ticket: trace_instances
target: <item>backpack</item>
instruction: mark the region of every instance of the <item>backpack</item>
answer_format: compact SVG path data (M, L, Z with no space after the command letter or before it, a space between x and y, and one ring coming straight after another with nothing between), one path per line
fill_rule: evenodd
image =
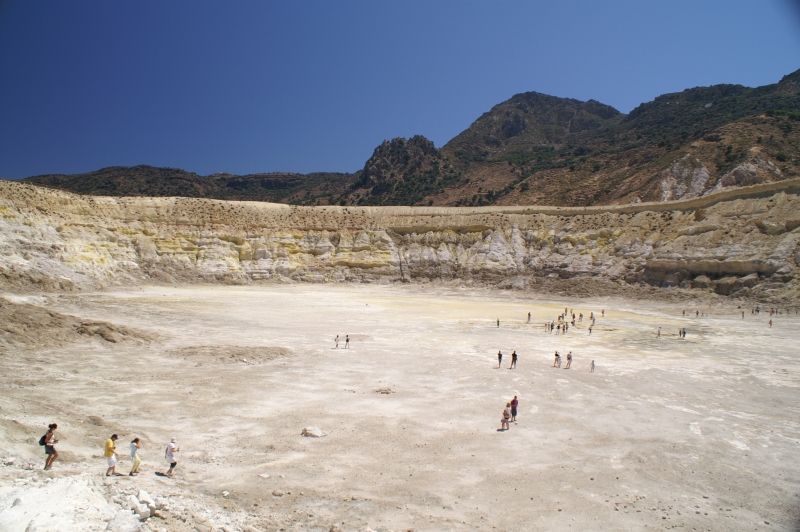
M40 446L45 446L46 444L46 440L47 434L41 436L38 442Z

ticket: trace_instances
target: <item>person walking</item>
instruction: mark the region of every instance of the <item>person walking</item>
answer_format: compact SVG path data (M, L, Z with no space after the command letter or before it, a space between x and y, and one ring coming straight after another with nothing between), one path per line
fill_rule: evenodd
M511 355L511 363L509 369L511 369L516 368L518 357L518 356L515 350L514 350Z
M164 475L172 478L175 469L177 465L177 461L175 457L175 453L181 451L177 445L177 441L174 436L167 445L165 451L165 459L169 465L169 469Z
M590 373L594 373L595 369L595 362L596 361L592 360L590 366Z
M335 338L335 349L338 349L339 347L339 335L337 334Z
M572 353L570 350L567 355L567 361L566 365L564 369L570 369L572 361Z
M502 362L502 358L503 356L501 351L498 351L497 357L498 359L498 370L501 366Z
M58 427L56 423L52 423L48 425L48 430L40 439L40 445L44 446L44 450L46 457L44 468L44 470L50 470L54 461L59 457L58 453L54 446L59 441L55 435L55 431Z
M510 403L511 413L511 417L510 421L512 422L516 422L517 411L519 402L517 396L515 395L511 401Z
M349 344L350 340L349 337L349 333L345 338L345 344L344 348L347 349L349 349Z
M132 462L131 472L130 470L129 476L133 476L138 475L139 469L141 463L141 459L139 455L139 451L142 447L141 443L140 438L136 437L131 441L130 446L130 455Z
M554 361L552 367L557 367L558 362L560 357L559 356L558 351L555 351L554 357Z
M104 456L107 460L107 467L106 476L116 475L115 468L118 462L116 454L116 441L118 438L118 434L113 434L105 441L104 450Z
M530 323L531 321L531 312L528 312L527 317L527 323Z

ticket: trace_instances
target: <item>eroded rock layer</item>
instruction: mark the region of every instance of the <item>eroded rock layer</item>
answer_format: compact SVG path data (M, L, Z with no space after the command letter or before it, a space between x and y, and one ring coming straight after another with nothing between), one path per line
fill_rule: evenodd
M586 208L526 207L441 208L435 207L297 207L277 204L181 198L118 198L83 196L12 182L0 182L0 282L7 287L66 289L151 281L214 282L247 282L271 279L287 279L313 282L459 280L521 287L544 278L587 279L713 290L721 294L794 301L798 298L797 267L800 257L800 179L730 190L686 201Z

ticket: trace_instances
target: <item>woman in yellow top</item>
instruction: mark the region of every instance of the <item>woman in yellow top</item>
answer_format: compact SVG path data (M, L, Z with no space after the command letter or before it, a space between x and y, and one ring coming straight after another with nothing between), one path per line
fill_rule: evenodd
M104 451L104 456L107 460L108 468L106 472L106 476L116 475L115 469L117 462L116 452L116 448L115 443L118 438L118 434L112 434L110 438L105 442Z

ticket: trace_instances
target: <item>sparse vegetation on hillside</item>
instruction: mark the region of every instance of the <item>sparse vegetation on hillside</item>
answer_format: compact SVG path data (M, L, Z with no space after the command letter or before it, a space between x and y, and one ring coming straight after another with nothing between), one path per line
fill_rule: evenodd
M755 88L733 85L699 87L657 97L625 115L611 107L592 100L585 102L532 92L518 94L492 108L439 150L425 136L388 140L379 145L361 170L355 173L269 174L199 176L184 170L143 166L106 168L89 174L36 176L30 182L91 194L211 197L223 199L246 199L309 205L457 205L528 204L583 205L669 199L705 193L719 186L736 186L797 176L800 160L800 71L795 71L776 84Z

